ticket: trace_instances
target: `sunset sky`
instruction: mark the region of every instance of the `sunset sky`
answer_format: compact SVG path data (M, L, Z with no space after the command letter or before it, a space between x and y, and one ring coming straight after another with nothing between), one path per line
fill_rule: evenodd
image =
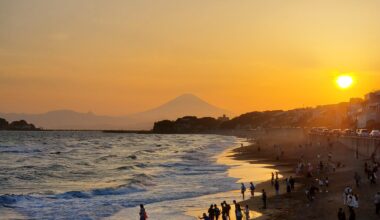
M184 93L192 93L217 106L239 113L256 110L284 109L345 101L351 97L361 97L366 93L380 88L380 1L374 0L320 0L316 1L296 0L258 0L236 1L204 0L130 0L110 1L80 0L0 0L0 112L19 112L38 113L58 109L71 109L84 112L91 110L98 114L119 115L142 111L154 107ZM345 90L339 89L334 82L338 75L347 73L354 76L354 86Z

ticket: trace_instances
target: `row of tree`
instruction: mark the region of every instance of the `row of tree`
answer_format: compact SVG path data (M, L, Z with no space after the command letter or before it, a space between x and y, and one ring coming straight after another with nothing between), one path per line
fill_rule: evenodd
M205 132L215 130L244 129L266 128L287 127L318 127L323 126L333 128L354 128L356 125L356 119L351 117L347 113L348 103L340 103L340 104L321 106L314 108L307 108L295 109L286 111L282 110L266 111L261 112L257 111L244 114L234 118L225 120L220 120L210 117L198 118L194 116L187 116L173 121L169 120L158 121L154 124L153 131L155 133L192 133Z
M25 120L14 121L10 123L6 120L2 118L0 118L0 130L38 130L35 126L35 125L27 123Z

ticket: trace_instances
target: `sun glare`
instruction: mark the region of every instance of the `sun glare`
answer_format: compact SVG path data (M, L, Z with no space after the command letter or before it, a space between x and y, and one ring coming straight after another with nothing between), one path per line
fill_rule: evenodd
M337 78L336 82L339 88L343 89L347 89L347 88L351 87L351 86L353 83L353 78L351 76L347 75L342 75Z

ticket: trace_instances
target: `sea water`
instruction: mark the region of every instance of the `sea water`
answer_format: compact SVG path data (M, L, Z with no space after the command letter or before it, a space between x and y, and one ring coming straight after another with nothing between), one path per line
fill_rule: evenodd
M228 166L217 162L217 155L229 148L238 146L243 140L231 136L209 135L168 135L146 134L124 134L93 132L55 131L17 132L1 131L0 136L0 212L8 215L0 215L0 219L4 218L49 219L138 219L138 204L147 204L149 219L195 219L185 215L186 208L210 203L209 197L225 199L227 194L219 194L239 189L236 178L230 177L227 172Z

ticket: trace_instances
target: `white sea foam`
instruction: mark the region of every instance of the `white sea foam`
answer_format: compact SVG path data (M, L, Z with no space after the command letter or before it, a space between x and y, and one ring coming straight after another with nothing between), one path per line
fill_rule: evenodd
M158 135L136 134L115 134L96 132L0 132L0 205L5 206L29 218L36 219L100 219L112 216L116 218L120 212L136 212L135 207L141 203L148 204L149 212L153 219L187 219L183 212L184 207L189 206L204 195L228 191L236 188L236 179L227 176L227 165L217 164L214 156L229 147L236 145L239 140L234 137L211 135ZM175 199L176 209L171 205Z

